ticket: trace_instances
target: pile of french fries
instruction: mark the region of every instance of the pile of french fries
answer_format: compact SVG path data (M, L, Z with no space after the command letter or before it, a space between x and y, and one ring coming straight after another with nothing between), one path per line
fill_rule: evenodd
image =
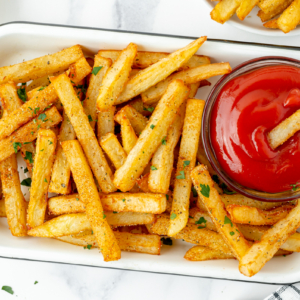
M264 27L272 29L281 29L285 34L293 30L299 25L300 21L300 0L220 0L211 13L211 18L217 22L223 24L227 21L236 13L239 19L243 21L256 5L259 9L258 16L264 24L263 25Z
M4 115L0 121L0 170L3 196L0 202L0 215L7 218L12 235L20 237L28 236L50 238L90 249L97 247L107 262L121 259L121 251L130 251L155 255L160 255L161 243L171 244L170 236L196 245L186 253L185 258L192 261L235 258L240 261L240 271L247 276L251 276L259 271L265 263L275 255L284 255L300 251L300 235L295 232L300 223L300 203L264 203L233 194L218 180L205 155L200 138L202 115L205 101L194 98L199 88L211 84L206 80L213 76L226 74L232 71L229 63L210 63L209 57L195 54L207 38L202 36L185 47L170 54L137 51L137 46L131 42L124 50L101 50L93 57L86 58L80 46L76 45L60 52L15 65L0 68L0 96ZM26 172L32 176L20 182L16 155L20 151L27 165ZM30 201L25 202L20 185L30 186ZM57 195L48 199L49 191Z

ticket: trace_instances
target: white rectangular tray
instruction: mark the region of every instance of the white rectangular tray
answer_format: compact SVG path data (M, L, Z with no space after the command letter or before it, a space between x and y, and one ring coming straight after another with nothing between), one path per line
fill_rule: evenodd
M251 278L245 277L238 272L238 262L234 260L226 260L199 262L189 262L183 258L186 251L194 245L177 240L173 240L173 246L163 246L160 257L143 254L122 252L122 259L116 262L104 262L102 256L97 249L87 250L51 239L34 238L30 237L24 238L17 238L12 236L8 228L6 219L2 218L0 222L0 256L4 257L94 266L132 270L226 279L277 284L292 283L300 280L300 254L296 253L286 257L278 257L271 260L258 274ZM100 49L122 49L130 42L136 43L141 50L171 52L188 44L193 38L103 30L102 29L84 28L18 22L0 25L0 66L4 66L17 63L60 50L75 44L81 44L87 52L95 53ZM300 49L286 47L270 46L233 42L210 40L203 45L198 53L210 56L213 62L230 62L232 68L247 60L263 56L283 56L295 58L300 60ZM197 97L201 99L206 99L211 87L206 87L199 90ZM27 174L23 175L22 164L19 171L22 181ZM28 191L23 189L26 198L28 199ZM205 35L205 31L201 32L199 28L199 34ZM210 80L214 84L218 78Z

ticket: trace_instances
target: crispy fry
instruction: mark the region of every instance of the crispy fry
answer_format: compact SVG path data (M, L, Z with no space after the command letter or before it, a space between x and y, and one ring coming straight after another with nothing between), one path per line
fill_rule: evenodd
M241 3L236 12L238 17L240 20L244 20L246 17L252 10L257 4L260 1L258 0L242 0Z
M29 93L33 90L37 89L38 88L48 86L50 83L49 77L50 76L46 75L45 76L35 79L29 84L26 86L26 90L28 98L30 99Z
M99 145L94 132L90 125L87 117L80 102L75 93L69 78L64 73L52 80L52 81L55 88L64 107L66 113L73 127L77 137L81 144L95 176L103 192L112 192L116 190L112 182L112 173L109 167L102 151Z
M131 69L132 64L137 52L137 46L131 42L120 54L116 60L106 73L104 77L101 85L99 90L99 94L97 100L97 107L98 111L106 111L113 106L116 100L123 90L125 85L128 80Z
M68 48L54 54L45 56L28 61L14 65L0 68L0 84L5 83L9 81L13 81L16 83L22 83L60 71L66 70L70 65L78 60L83 57L83 53L79 45L75 45L75 46Z
M111 108L104 112L98 112L97 118L98 116L97 127L97 137L100 144L101 138L101 137L107 134L108 133L114 133L114 129L115 125L114 120L114 116L116 108L117 107L113 106Z
M298 131L300 130L300 124L299 120L300 114L300 110L296 111L296 112L286 119L279 124L268 133L268 140L270 145L272 149L274 149L281 145L291 137Z
M205 166L201 165L191 171L191 176L194 186L197 191L198 195L201 199L205 205L213 221L219 232L222 236L232 251L236 258L240 259L246 254L249 249L249 245L243 236L239 231L234 223L230 219L223 203L217 191L214 187L214 184Z
M167 58L170 53L156 52L138 51L136 56L133 62L133 68L139 69L143 69L148 67L156 63L160 60L166 58ZM178 69L182 70L180 69L186 69L197 66L201 64L207 64L211 63L209 57L200 55L194 55L183 65ZM112 61L115 61L119 55L121 51L119 50L99 50L98 55L112 59Z
M90 123L91 126L94 130L97 117L96 105L98 94L99 96L99 88L102 83L105 74L112 64L112 63L111 59L102 57L98 54L94 56L94 72L95 74L92 73L90 79L86 95L86 97L83 103L83 107L85 112L87 116L90 116L92 121Z
M23 105L8 116L1 119L0 122L0 140L10 135L21 126L25 124L39 115L57 100L57 95L55 90L52 84L51 84L37 94L37 97L31 99L23 104ZM77 83L89 73L90 73L91 69L85 59L81 59L73 65L73 69L77 70L72 78L73 82Z
M277 22L279 29L280 29L285 33L287 33L296 28L300 21L300 16L299 12L300 8L300 0L294 0L288 8L282 13Z
M204 109L205 101L193 99L188 99L187 101L186 110L181 141L176 173L176 177L174 186L172 208L170 219L170 226L168 232L169 237L175 235L184 228L188 221L191 189L192 185L192 180L190 176L191 170L195 167L196 159L201 129L202 114Z
M255 243L249 250L241 259L239 264L239 268L240 272L246 276L250 277L254 275L264 266L267 261L269 261L278 250L287 240L290 235L296 231L300 224L300 200L295 206L286 217L278 222L263 235L260 241Z
M66 141L61 144L71 168L74 179L81 199L86 206L86 214L89 221L94 232L100 249L103 255L105 261L108 261L120 259L121 255L119 247L112 231L105 218L100 199L94 180L93 175L78 141Z
M55 160L53 166L50 185L49 186L49 192L60 194L66 194L70 193L70 177L71 173L70 168L65 155L60 144L62 142L68 140L75 140L76 136L74 129L67 116L64 111L63 120L61 125L59 134L58 139L59 142L57 147Z
M276 223L280 220L287 216L290 211L294 206L292 205L286 205L272 209L267 211L252 207L235 205L230 205L225 208L229 213L233 222L238 223L244 224L261 225L272 225Z
M56 137L53 131L45 129L40 129L38 133L36 149L37 151L34 163L35 167L33 172L31 189L30 192L30 199L28 208L27 221L29 227L33 228L40 225L44 223L46 208L47 208L48 190L50 179L51 172L54 160L54 156L56 147Z
M46 116L44 120L40 119L37 119L36 122L32 121L20 128L15 132L8 137L0 141L0 162L7 158L16 152L24 143L28 143L33 141L37 138L37 134L40 127L43 129L52 127L59 123L62 119L56 108L53 107L44 112L45 116Z
M189 89L179 80L174 80L169 86L166 92L157 106L145 128L139 138L136 144L129 154L123 166L116 171L114 180L114 184L122 191L128 191L134 186L136 179L140 176L161 142L161 138L167 134L167 130L172 123L176 116L176 113L180 106L185 100L188 95Z
M191 43L185 47L174 52L164 59L159 61L145 69L140 71L137 75L130 79L123 91L114 104L119 104L127 101L143 92L160 81L163 80L189 60L197 51L202 44L206 41L207 37L201 37Z
M241 4L242 0L222 0L217 4L211 12L211 18L215 21L219 23L223 24L231 18L234 14L238 8Z
M279 19L274 19L272 20L271 20L263 24L264 27L274 29L278 29L278 27L277 20Z
M258 5L258 6L263 12L267 13L276 8L280 6L283 6L285 2L287 2L290 0L259 0Z
M157 101L156 99L162 96L165 92L170 82L177 79L183 80L184 84L188 85L214 76L226 74L231 72L231 68L229 63L218 63L214 64L205 65L201 66L179 72L172 75L143 92L141 95L143 102L148 105L153 103Z
M114 165L116 169L120 168L124 163L127 157L127 155L117 138L114 134L110 133L107 134L101 138L101 142L100 144L103 149L107 155Z
M273 1L273 6L269 7L265 12L262 10L261 9L258 13L258 17L260 17L262 22L268 21L270 20L279 14L280 14L294 1L292 0L280 0L278 1L276 0L276 2Z

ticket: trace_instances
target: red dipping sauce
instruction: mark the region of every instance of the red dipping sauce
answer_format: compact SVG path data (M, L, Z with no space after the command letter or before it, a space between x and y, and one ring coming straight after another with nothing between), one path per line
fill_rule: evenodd
M300 108L300 69L290 66L276 66L264 67L237 77L228 82L222 89L219 94L212 111L210 125L210 133L212 145L217 159L224 170L233 180L248 188L266 192L273 193L291 190L294 185L300 185L300 131L282 145L274 150L270 147L267 138L267 133Z

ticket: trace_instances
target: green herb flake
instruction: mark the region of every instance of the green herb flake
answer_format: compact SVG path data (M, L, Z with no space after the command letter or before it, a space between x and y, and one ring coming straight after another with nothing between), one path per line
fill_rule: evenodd
M224 193L228 195L236 194L236 192L234 191L229 190L226 184L222 183L221 185L221 189L222 188Z
M52 141L48 140L50 146L51 145L54 143Z
M204 226L199 226L198 229L201 229L206 227L206 223L207 223L206 219L203 217L199 217L201 218L197 221L195 221L195 224L199 225L204 224Z
M154 166L151 166L150 169L154 171L155 170L156 170L158 169Z
M2 290L6 291L8 293L12 294L13 296L14 292L10 286L2 286Z
M90 245L89 243L87 246L87 250L88 248L90 250L92 247L91 243Z
M38 119L43 121L44 122L45 122L44 119L45 121L46 115L47 114L43 113L39 115L38 118Z
M98 73L103 67L104 66L97 66L99 67L94 67L92 71L92 74L96 76Z
M34 109L34 114L38 114L37 113L40 109L40 107L38 107Z
M44 90L46 87L47 86L43 86L39 88L38 91Z
M232 225L230 226L233 227L233 224L231 220L226 216L225 215L224 221L224 225L228 224Z
M35 281L34 284L36 285L38 282L39 281Z
M164 245L172 246L173 244L173 242L171 238L167 238L163 237L162 236L161 241Z
M176 176L176 179L185 179L185 176L184 171L180 171L180 173L179 171L180 175Z
M125 202L125 199L122 199L123 202Z
M190 161L187 160L183 162L183 166L184 168L188 166L189 166L190 162Z
M34 161L33 160L32 153L28 151L26 151L24 159L30 161L28 162L32 164Z
M143 110L148 111L152 113L154 111L154 107L144 107Z
M31 178L26 178L28 179L24 179L21 183L21 185L29 187L31 187L31 182L32 182Z
M173 220L177 217L177 214L173 213L170 215L170 219Z
M152 130L154 129L155 125L151 124L150 127Z
M193 197L197 197L197 193L196 189L192 186L192 189Z
M297 191L298 187L298 185L297 187L298 183L294 184L289 185L292 187L292 191Z
M204 197L209 198L210 194L210 189L209 185L206 185L200 184L201 190L200 192Z
M166 145L167 142L166 137L167 136L164 136L161 142L162 142L162 145Z
M27 173L28 172L28 168L27 167L24 169L24 173Z
M18 151L18 147L21 148L22 144L19 142L13 142L13 143L14 152L17 153Z
M232 230L230 233L231 237L232 236L235 234Z
M104 212L103 210L102 214L103 212L103 220L104 218L105 220L106 216Z
M48 183L47 179L45 177L44 182Z
M91 116L92 115L88 115L88 118L89 122L92 122L93 120Z
M26 89L24 88L19 88L17 91L18 97L24 102L26 102L27 98Z

